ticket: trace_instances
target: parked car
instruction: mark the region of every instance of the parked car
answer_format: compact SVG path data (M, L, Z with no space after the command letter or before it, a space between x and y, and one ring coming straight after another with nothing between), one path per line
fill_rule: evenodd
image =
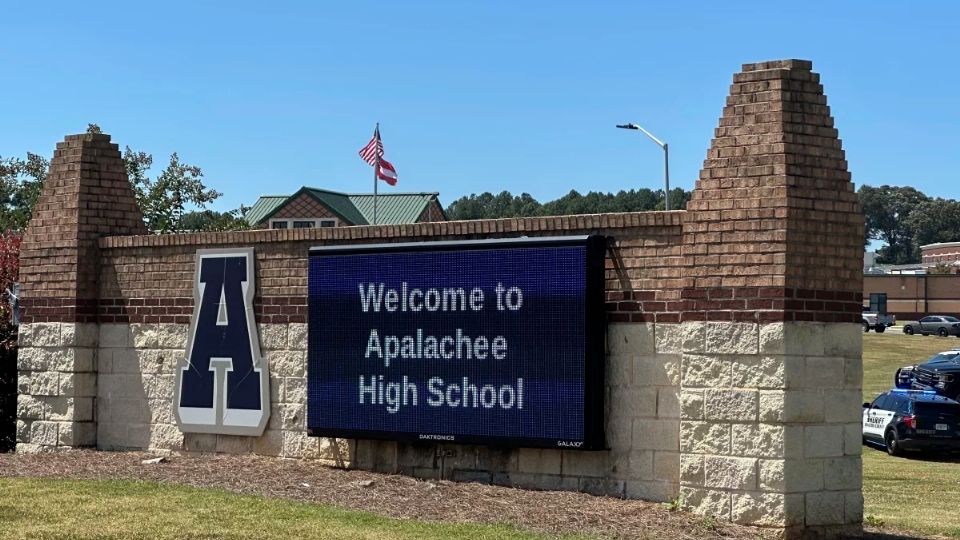
M896 318L895 315L889 314L883 314L872 311L865 307L864 306L862 316L862 326L865 333L870 331L872 329L879 333L883 333L887 327L893 326L896 322Z
M931 391L952 399L960 399L960 347L942 352L917 365L905 366L897 370L894 379L894 386L899 389L914 389Z
M890 455L897 456L908 450L940 450L953 451L960 450L960 403L927 390L914 390L894 389L881 394L871 403L863 403L862 434L864 443L882 445Z
M960 337L960 319L952 316L938 315L932 315L921 318L918 322L906 323L903 328L903 332L908 335L919 334L926 336L936 334L943 337L950 336L956 336Z

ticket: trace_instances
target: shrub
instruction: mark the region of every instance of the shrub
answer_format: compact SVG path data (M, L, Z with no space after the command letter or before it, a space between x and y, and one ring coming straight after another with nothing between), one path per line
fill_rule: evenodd
M0 234L0 452L12 451L15 447L16 427L17 375L17 328L13 323L7 290L11 289L18 279L19 255L21 238L18 233Z

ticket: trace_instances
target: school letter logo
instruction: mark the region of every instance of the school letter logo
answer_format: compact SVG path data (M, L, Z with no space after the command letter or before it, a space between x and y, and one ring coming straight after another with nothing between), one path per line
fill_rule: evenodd
M187 348L187 356L178 363L174 393L174 414L182 432L260 436L266 426L270 411L268 364L261 358L253 310L253 298L255 289L253 248L236 249L209 249L197 251L193 314Z

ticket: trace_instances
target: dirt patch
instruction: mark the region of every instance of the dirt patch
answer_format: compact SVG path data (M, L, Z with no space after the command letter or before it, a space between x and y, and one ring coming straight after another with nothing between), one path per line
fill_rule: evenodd
M141 461L155 456L146 453L128 452L71 451L36 455L0 454L0 477L47 477L103 480L110 479L130 479L222 489L233 492L321 503L397 518L434 521L513 524L523 528L551 534L576 533L612 538L698 539L703 538L761 538L774 536L773 531L731 524L682 512L671 511L663 504L567 492L536 491L471 483L417 480L409 477L331 468L310 461L288 460L247 455L170 456L162 463L143 465Z

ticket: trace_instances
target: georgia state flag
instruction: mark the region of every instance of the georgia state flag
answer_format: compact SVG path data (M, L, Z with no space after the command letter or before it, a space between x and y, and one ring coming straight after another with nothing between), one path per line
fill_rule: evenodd
M395 169L391 163L380 157L379 166L378 177L388 183L389 185L393 186L397 184L397 174Z

